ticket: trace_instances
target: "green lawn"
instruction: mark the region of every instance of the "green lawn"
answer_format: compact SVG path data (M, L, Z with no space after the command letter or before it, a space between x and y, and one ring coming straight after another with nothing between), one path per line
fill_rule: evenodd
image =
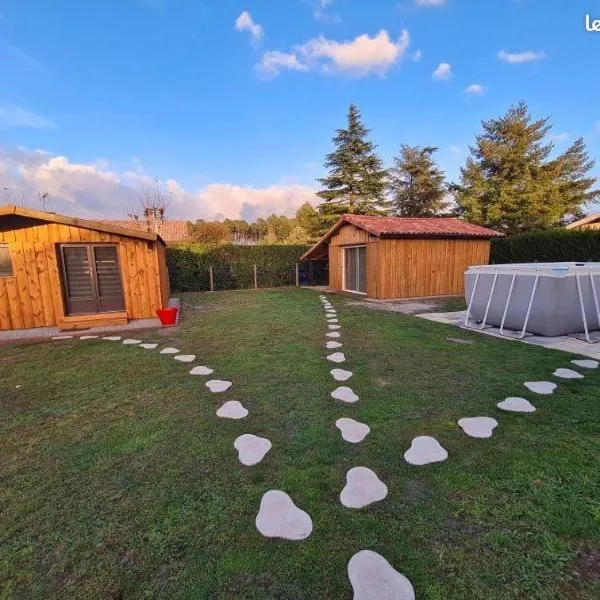
M360 396L360 402L347 406L328 397L335 386L325 354L325 318L316 293L306 290L188 294L184 301L202 308L186 309L180 329L140 334L144 340L173 344L217 370L214 376L234 381L231 390L213 395L203 385L205 378L187 376L190 367L158 352L102 340L57 342L0 348L0 485L2 598L87 599L344 599L353 597L345 569L352 555L363 548L377 551L413 582L418 599L598 599L600 591L600 372L586 371L583 381L561 381L553 397L524 393L523 381L549 379L555 367L568 367L571 356L542 348L470 334L414 317L346 305L346 299L332 297L339 313L347 367L355 373L348 383ZM281 488L313 518L314 533L304 542L267 540L258 533L253 523L264 491ZM344 508L338 500L349 467L370 466L389 487L388 498L361 511ZM414 435L435 435L451 455L445 463L414 468L402 458ZM241 467L232 442L243 432L269 437L274 446L260 465ZM469 439L455 424L459 417L493 415L500 423L490 440ZM345 443L333 422L344 415L369 424L372 432L360 445ZM494 405L509 395L525 395L539 410L532 415L502 414ZM238 399L251 411L247 420L233 421L216 418L215 409L226 399ZM475 340L471 346L445 340L460 335Z

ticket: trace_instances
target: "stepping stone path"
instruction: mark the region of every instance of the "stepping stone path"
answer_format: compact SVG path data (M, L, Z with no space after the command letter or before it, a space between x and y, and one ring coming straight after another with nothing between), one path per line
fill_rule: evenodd
M583 379L584 377L583 375L573 370L564 368L559 368L554 371L553 376L564 379Z
M189 373L190 375L197 376L206 376L211 374L214 372L213 369L211 369L205 366L195 366Z
M177 354L181 351L179 349L170 347L166 347L160 351L160 354Z
M245 418L250 412L238 401L228 401L219 408L216 413L218 417L232 419L236 420Z
M359 401L359 396L356 395L351 388L344 386L340 386L331 393L331 397L337 400L340 400L347 403L353 403Z
M233 382L221 380L210 380L205 383L205 386L209 388L211 392L216 393L223 392L230 388Z
M234 445L235 449L238 450L239 459L242 464L246 466L252 466L260 463L272 447L272 444L270 440L250 434L244 434L235 439Z
M519 397L508 397L503 401L497 404L497 407L504 411L526 413L531 413L536 411L536 408L527 400L523 398Z
M498 423L495 419L488 417L473 417L471 418L463 418L458 421L458 424L468 436L475 438L489 438L493 435L493 430L497 427Z
M415 600L415 594L414 589L409 579L394 569L387 560L375 552L368 550L363 550L353 555L348 564L348 576L354 592L354 600Z
M523 385L531 391L538 394L545 395L552 395L557 386L557 384L551 382L543 381L539 381L535 382L525 382Z
M270 538L280 538L290 540L304 540L312 533L312 520L308 514L296 506L288 494L278 490L270 490L263 495L260 506L259 512L256 518L256 527L263 536Z
M159 346L158 345L157 343L144 343L140 344L140 347L146 349L155 349Z
M346 507L359 509L367 506L375 502L383 500L388 495L388 488L377 476L371 469L364 467L356 467L349 470L346 475L347 482L340 495L340 502Z
M338 325L329 324L328 327L331 330L338 330L342 328L340 327L342 326Z
M345 362L345 356L344 354L340 352L336 352L326 357L329 361L337 363Z
M119 341L122 339L121 336L106 336L108 337L103 337L102 339L110 341Z
M56 336L52 337L52 340L64 340L71 339L74 337L70 335L58 335L60 336Z
M353 373L351 371L347 371L342 369L337 369L337 368L330 371L335 381L345 381L352 377Z
M474 341L468 339L449 337L447 337L446 340L452 342L460 344L470 345L474 344Z
M335 423L336 427L342 432L343 439L351 443L359 443L369 434L370 430L369 426L349 418L340 418Z
M334 341L329 341L326 343L326 347L329 349L334 349L342 347L343 345L342 343Z
M418 465L420 466L432 463L445 461L448 457L448 453L435 438L428 436L420 436L413 439L410 448L405 452L404 457L409 464Z
M85 340L96 339L100 337L97 335L85 335L78 338L81 340Z
M576 360L572 360L571 362L577 366L584 368L593 369L599 368L598 367L600 363L598 361L587 359L578 359Z
M338 331L327 332L326 336L332 338L340 338L341 336L341 335Z
M336 324L340 322L339 321L337 318L331 318L327 320L329 322L327 323L332 323Z
M141 343L141 340L131 339L126 339L121 342L125 345L137 345Z
M196 358L195 355L180 355L182 354L174 356L175 360L180 362L187 363L193 362Z

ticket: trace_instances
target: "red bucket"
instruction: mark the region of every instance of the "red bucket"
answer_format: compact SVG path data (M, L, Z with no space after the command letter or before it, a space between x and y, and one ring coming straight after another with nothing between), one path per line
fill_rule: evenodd
M156 313L161 322L162 326L174 326L176 323L178 310L175 306L162 309L157 309Z

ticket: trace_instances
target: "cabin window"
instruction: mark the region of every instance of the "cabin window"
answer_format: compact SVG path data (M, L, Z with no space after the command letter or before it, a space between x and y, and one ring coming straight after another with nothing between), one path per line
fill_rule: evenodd
M0 277L11 277L14 275L13 270L9 247L8 244L0 244Z

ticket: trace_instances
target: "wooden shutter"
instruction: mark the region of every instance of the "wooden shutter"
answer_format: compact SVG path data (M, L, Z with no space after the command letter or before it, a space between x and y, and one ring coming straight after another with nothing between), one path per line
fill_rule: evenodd
M116 246L108 245L93 246L99 305L99 312L116 311L125 310L117 250Z

